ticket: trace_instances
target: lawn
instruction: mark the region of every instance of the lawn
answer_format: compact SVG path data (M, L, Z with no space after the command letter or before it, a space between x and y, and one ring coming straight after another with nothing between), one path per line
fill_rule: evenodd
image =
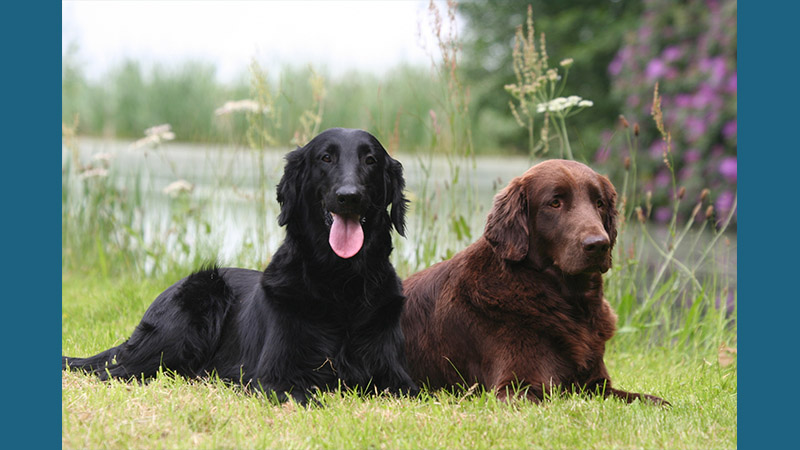
M737 387L736 360L710 346L671 346L640 342L623 335L612 338L605 359L615 384L624 389L658 395L673 403L669 408L575 395L559 395L539 405L525 401L499 402L492 393L476 389L452 392L423 392L418 398L364 397L350 392L321 395L321 406L307 409L291 404L276 405L263 397L246 394L217 380L192 380L163 376L145 385L100 381L78 373L62 374L62 448L541 448L737 448ZM84 356L118 344L128 336L153 298L174 280L125 277L106 277L66 272L63 278L63 353Z

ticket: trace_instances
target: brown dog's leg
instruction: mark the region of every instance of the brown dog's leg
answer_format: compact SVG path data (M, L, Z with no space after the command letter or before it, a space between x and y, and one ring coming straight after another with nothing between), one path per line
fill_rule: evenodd
M612 396L622 400L627 403L631 403L637 399L643 402L648 402L652 404L663 406L672 406L669 402L659 397L640 393L629 392L617 389L611 387L611 380L605 377L602 377L595 381L588 383L585 388L586 392L601 395L605 398Z
M607 387L604 392L604 397L614 396L615 397L630 403L637 399L644 402L645 401L662 406L672 406L669 402L659 397L647 394L629 392Z
M497 386L495 391L498 399L505 402L511 399L520 398L525 398L528 400L538 404L544 399L544 387L527 384L522 384L511 382L506 383L502 383Z

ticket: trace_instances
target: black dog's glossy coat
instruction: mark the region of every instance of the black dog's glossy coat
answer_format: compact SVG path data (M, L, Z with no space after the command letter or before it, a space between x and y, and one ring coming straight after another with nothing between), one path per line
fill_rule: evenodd
M281 207L279 223L286 226L286 238L263 273L249 269L211 267L188 276L158 295L127 342L87 358L62 357L62 369L78 368L106 378L141 379L155 376L161 366L184 376L203 376L214 371L221 378L277 394L281 400L288 394L303 404L314 389L334 389L341 383L344 387L400 393L417 391L405 368L404 343L399 321L404 302L401 284L390 261L392 224L403 236L406 205L401 164L390 157L376 138L361 130L333 129L323 132L305 146L290 152L276 194ZM331 213L360 216L364 235L363 248L354 256L345 260L334 253L328 243Z

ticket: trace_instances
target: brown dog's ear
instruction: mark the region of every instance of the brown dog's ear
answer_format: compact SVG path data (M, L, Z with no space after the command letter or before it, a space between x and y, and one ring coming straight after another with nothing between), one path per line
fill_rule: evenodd
M524 186L520 179L516 178L505 188L495 196L492 208L488 216L484 236L490 244L497 255L504 259L517 262L522 260L527 256L529 245L528 211L526 194Z
M604 194L604 199L608 207L607 214L604 223L604 227L609 237L610 247L613 248L617 237L617 215L616 202L617 194L613 185L607 177L601 175L600 179L603 186Z

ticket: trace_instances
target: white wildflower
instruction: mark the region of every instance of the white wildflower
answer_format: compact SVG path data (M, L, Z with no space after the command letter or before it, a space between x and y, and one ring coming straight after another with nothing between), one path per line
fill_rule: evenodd
M251 112L256 113L261 112L265 113L269 111L269 107L263 106L257 101L249 99L244 99L242 100L225 102L223 106L215 110L215 115L220 116L240 111Z
M148 145L156 145L164 141L174 140L175 136L171 129L171 125L167 124L160 125L154 126L145 130L146 137L142 138L131 144L131 148L137 148Z
M170 124L160 124L162 125L157 125L149 128L144 131L145 135L150 136L157 136L164 137L164 139L169 140L174 138L174 133L172 133Z
M572 58L569 58L562 60L560 63L561 66L566 68L571 66L573 63L574 62Z
M171 183L162 190L163 193L174 197L184 192L190 192L194 189L194 185L183 179L180 179Z
M106 162L107 163L111 161L113 159L114 155L113 155L109 152L105 152L101 153L97 153L92 156L92 159L96 161Z
M557 112L571 109L571 108L576 106L583 107L588 107L593 105L593 101L585 100L578 96L560 97L553 99L548 102L541 103L537 105L537 113L543 113L548 111L553 112Z
M549 102L544 102L546 103L541 103L537 105L537 113L543 113L547 111L549 107Z
M83 179L90 178L94 178L107 177L108 173L107 169L100 167L102 168L90 168L80 173L79 177Z
M537 112L542 113L548 111L554 112L561 111L571 106L567 98L562 97L558 97L547 102L537 105Z

